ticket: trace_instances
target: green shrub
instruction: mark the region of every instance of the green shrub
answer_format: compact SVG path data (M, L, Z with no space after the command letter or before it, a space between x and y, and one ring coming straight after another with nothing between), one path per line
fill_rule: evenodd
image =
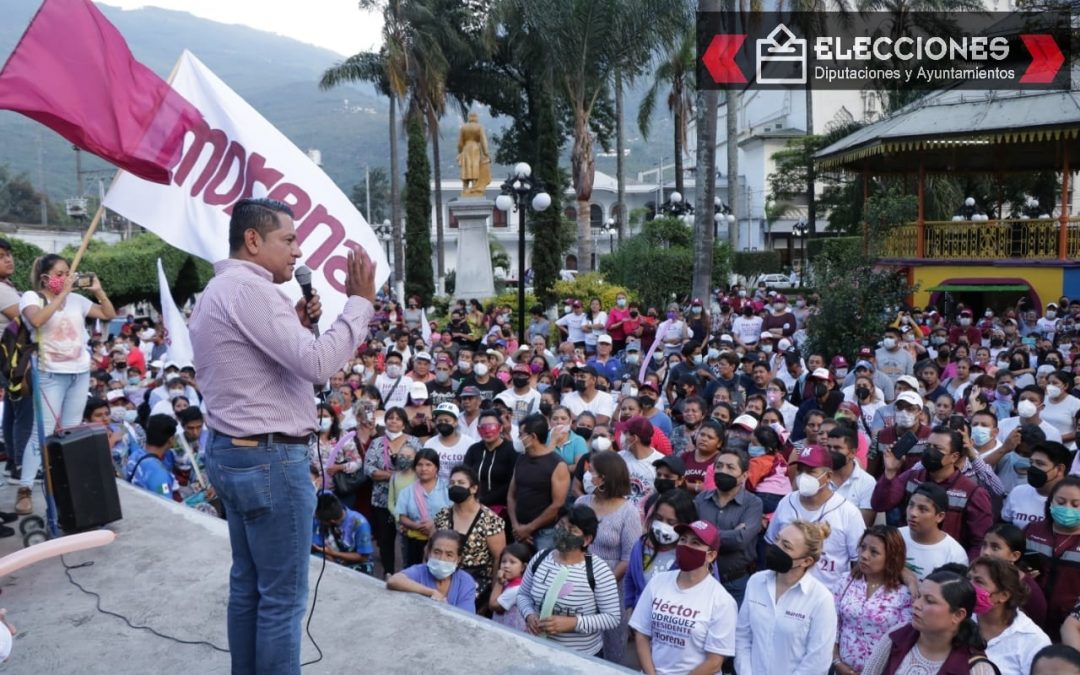
M573 281L561 280L554 285L554 291L559 302L569 298L581 300L587 306L592 297L596 297L600 299L603 308L607 309L615 306L615 298L621 293L626 295L629 300L635 300L636 296L627 288L616 284L608 283L603 274L592 272L577 275Z

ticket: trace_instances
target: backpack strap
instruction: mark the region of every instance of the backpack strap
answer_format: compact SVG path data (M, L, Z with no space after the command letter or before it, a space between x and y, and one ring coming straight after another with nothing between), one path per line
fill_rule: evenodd
M127 479L129 483L133 481L134 477L137 472L139 467L143 461L150 458L155 456L150 453L146 453L145 455L138 460L133 468L129 473Z
M553 549L547 549L540 552L535 558L532 565L531 569L534 575L542 562L552 553Z
M1001 675L1000 669L989 659L983 654L977 654L969 659L968 664L970 670L972 666L985 663L991 667L996 675Z

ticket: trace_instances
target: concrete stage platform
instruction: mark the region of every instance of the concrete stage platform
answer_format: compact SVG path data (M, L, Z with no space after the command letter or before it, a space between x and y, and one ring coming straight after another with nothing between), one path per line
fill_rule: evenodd
M386 591L381 582L330 563L325 569L311 630L324 653L323 661L303 669L303 673L470 673L585 673L594 674L628 672L598 660L579 657L530 637L420 597ZM148 625L165 634L187 640L204 640L227 648L226 627L227 584L230 556L226 523L121 483L119 487L124 519L110 526L119 537L108 547L66 556L69 565L94 560L93 566L70 570L74 579L102 596L102 608L125 615L136 625ZM229 656L205 646L178 644L126 626L120 619L97 612L94 599L70 584L58 559L40 563L0 580L0 602L18 631L10 660L0 666L0 673L37 673L67 675L188 672L204 674L229 673ZM21 547L21 536L0 539L0 555ZM15 487L0 489L0 509L11 510ZM302 655L305 661L316 657L315 649L305 635ZM312 557L310 580L313 591L321 561ZM39 490L35 490L36 513L45 513Z

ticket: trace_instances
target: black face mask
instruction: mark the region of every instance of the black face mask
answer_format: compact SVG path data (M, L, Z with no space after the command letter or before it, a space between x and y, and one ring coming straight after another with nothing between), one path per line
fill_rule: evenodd
M639 396L639 401L643 408L650 408L654 406L656 402L656 400L652 398L648 397L643 397Z
M814 391L815 397L820 398L826 396L828 392L828 388L826 384L822 382L819 382L814 385Z
M575 433L586 441L590 440L593 431L591 428L579 427L575 427L574 430Z
M634 310L631 310L630 313L631 318L637 318L639 315L638 311Z
M553 409L553 405L549 403L541 403L539 406L539 410L542 415L546 417L550 417Z
M574 390L579 393L585 391L587 387L587 384L585 380L575 380L574 385Z
M449 498L453 503L458 504L462 503L468 499L470 495L469 487L455 485L448 488L448 494Z
M866 387L858 387L854 390L856 394L859 399L866 399L870 397L871 393L870 389Z
M1048 481L1048 473L1034 466L1029 466L1027 472L1027 481L1030 486L1037 489L1045 486Z
M731 490L737 486L737 478L728 474L717 471L714 471L714 481L717 489L721 492L726 492Z
M516 376L511 379L515 388L523 388L528 386L530 378L527 376Z
M921 461L925 469L930 472L935 472L939 470L943 467L943 453L937 450L926 450L922 456Z
M447 437L453 434L456 430L456 426L452 424L444 423L439 423L434 426L436 430L440 436Z
M676 481L672 479L656 478L654 481L654 486L656 490L657 494L663 494L668 491L674 489L676 486Z
M788 572L793 568L794 564L793 558L776 544L769 544L766 549L764 559L766 569L782 574Z
M831 451L829 453L831 458L833 471L838 471L844 468L847 464L849 460L847 456L842 453Z

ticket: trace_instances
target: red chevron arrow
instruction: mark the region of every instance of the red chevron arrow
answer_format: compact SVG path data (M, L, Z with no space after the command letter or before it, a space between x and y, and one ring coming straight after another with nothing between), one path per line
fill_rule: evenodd
M1020 38L1032 56L1032 61L1020 79L1019 83L1044 84L1051 83L1064 62L1064 57L1052 35L1046 34L1021 34Z
M722 84L746 83L747 79L735 61L735 56L747 37L745 34L717 34L713 38L702 57L702 61L715 83Z

